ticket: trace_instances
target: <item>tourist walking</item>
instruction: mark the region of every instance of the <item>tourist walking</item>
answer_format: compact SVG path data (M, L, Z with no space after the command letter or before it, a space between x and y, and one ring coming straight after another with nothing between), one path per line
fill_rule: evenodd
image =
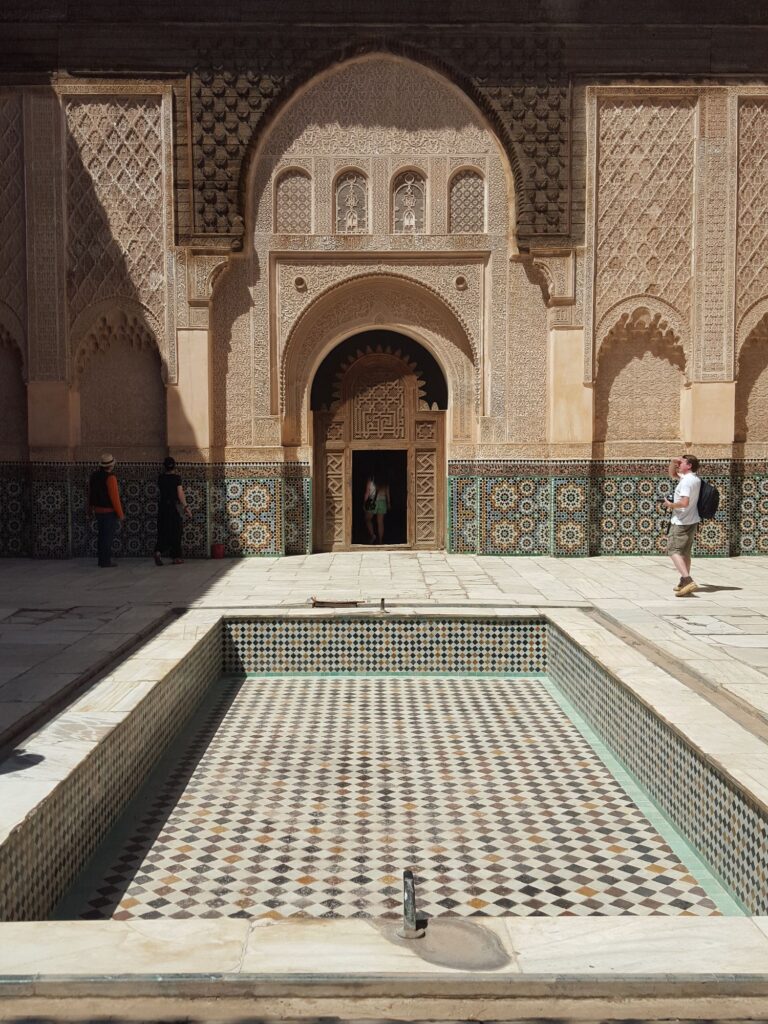
M98 567L115 567L116 563L112 560L111 551L118 523L124 519L117 480L114 474L115 460L111 454L103 453L98 468L90 476L88 487L88 514L96 516Z
M363 500L365 523L370 543L383 543L385 526L384 517L391 507L390 492L388 480L382 471L377 470L368 477ZM376 532L374 532L373 521L375 515L376 522Z
M183 516L191 517L191 511L187 502L180 475L176 473L176 460L169 456L164 459L163 470L158 477L159 496L157 522L157 537L154 555L155 565L163 566L162 554L169 553L174 564L182 564L182 548Z
M698 475L699 461L694 455L685 455L671 460L668 470L670 477L677 481L672 501L664 499L664 506L672 512L667 541L667 551L680 578L679 583L673 589L677 597L684 597L699 589L691 575L691 552L700 519L697 506L701 485L701 481Z

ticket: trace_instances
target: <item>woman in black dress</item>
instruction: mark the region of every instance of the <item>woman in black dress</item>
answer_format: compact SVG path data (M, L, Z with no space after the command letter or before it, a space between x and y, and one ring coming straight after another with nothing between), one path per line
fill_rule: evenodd
M182 510L187 517L191 516L180 477L175 471L176 463L172 457L166 457L164 461L164 470L158 477L159 498L157 524L157 538L154 556L155 564L160 566L164 564L161 557L162 553L169 552L175 565L183 562L181 555L181 546L183 525Z

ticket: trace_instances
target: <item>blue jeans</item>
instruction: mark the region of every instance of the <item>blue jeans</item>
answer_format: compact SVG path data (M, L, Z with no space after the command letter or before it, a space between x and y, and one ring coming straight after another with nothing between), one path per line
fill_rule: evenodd
M105 512L101 513L97 512L96 516L98 533L97 540L98 565L102 567L111 565L111 549L117 528L118 520L116 512Z

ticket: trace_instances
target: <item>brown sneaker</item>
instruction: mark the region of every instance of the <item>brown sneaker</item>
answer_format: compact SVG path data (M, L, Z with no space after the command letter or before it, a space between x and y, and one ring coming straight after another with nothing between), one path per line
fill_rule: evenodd
M698 585L691 579L690 581L675 591L677 597L683 597L691 594L699 589Z
M677 585L672 589L676 594L680 591L685 584L684 579L686 578L681 577Z

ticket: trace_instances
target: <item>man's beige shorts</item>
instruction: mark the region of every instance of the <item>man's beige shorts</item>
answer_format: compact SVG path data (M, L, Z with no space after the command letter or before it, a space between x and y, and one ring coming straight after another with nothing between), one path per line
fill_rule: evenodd
M694 539L696 534L698 523L686 526L671 524L667 540L667 551L669 555L677 554L685 557L689 557L691 553Z

